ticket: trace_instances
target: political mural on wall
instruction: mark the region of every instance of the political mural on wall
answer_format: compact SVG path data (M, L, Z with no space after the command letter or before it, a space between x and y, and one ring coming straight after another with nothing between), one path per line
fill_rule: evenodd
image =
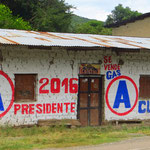
M50 103L38 103L38 102L34 104L14 104L14 113L15 115L19 112L17 111L21 111L22 114L54 114L71 113L75 113L75 107L76 103L74 102L70 102L68 99L68 102L62 103L58 103L57 101L54 103L48 102ZM42 78L40 79L39 80L39 88L38 93L39 95L43 95L47 94L51 95L55 94L56 95L63 91L63 94L76 94L78 91L78 79L76 78L66 78L61 81L61 79L57 78L51 78L53 79L46 78Z
M106 79L109 83L106 89L105 98L107 106L112 113L119 116L124 116L130 114L137 106L138 114L150 113L150 101L146 100L138 100L138 89L136 84L132 77L126 76L121 74L121 68L119 64L113 63L111 56L104 56L104 62L103 62ZM76 102L69 102L71 101L59 103L58 102L54 103L40 103L39 104L37 100L34 104L26 104L14 103L14 85L10 77L4 72L0 70L0 84L1 82L0 91L0 117L4 116L8 113L14 104L14 115L17 115L19 111L22 114L54 114L71 113L75 113ZM78 78L64 78L63 80L58 78L39 78L39 86L38 93L39 95L50 94L59 94L63 90L63 94L78 94ZM83 74L100 74L100 65L94 64L90 65L86 64L82 64L80 67L80 72Z
M14 115L17 115L19 111L23 114L55 114L70 113L74 113L75 111L75 107L76 103L74 102L70 102L68 99L68 102L60 103L38 103L38 101L35 101L37 102L31 104L28 102L27 104L15 103L14 102L14 94L15 90L14 85L11 79L5 72L1 71L0 72L0 84L1 82L0 89L0 117L2 117L6 115L9 112L13 105L14 105ZM78 79L76 78L69 78L71 79L66 78L62 81L58 78L52 78L51 80L47 78L41 78L39 81L39 88L38 93L39 95L46 94L59 94L63 87L64 93L65 94L69 93L70 94L74 94L78 92ZM46 85L49 85L49 89L45 89Z
M107 106L112 113L119 116L123 116L127 115L132 112L135 108L137 106L138 108L138 112L136 113L142 114L146 113L150 113L150 102L146 100L138 100L138 89L136 84L132 78L133 77L126 76L121 74L121 68L119 64L113 64L112 61L112 57L110 56L104 56L104 69L106 73L106 80L110 81L106 89L106 91L105 98Z
M14 85L10 77L4 72L0 70L0 84L1 82L0 87L0 117L3 117L4 116L9 112L13 105L14 99Z

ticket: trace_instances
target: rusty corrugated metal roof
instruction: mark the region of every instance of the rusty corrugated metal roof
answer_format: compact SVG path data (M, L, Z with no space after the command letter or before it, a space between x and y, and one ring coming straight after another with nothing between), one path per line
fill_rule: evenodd
M88 34L82 34L62 33L42 32L31 31L17 30L4 29L0 29L0 43L3 44L21 45L36 46L50 46L55 47L53 46L70 47L110 47L132 49L150 49L150 38L139 38L133 37L113 36L100 35Z

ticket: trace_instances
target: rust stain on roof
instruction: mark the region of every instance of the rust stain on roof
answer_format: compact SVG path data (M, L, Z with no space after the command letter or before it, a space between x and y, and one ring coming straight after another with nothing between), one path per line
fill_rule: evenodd
M22 37L22 36L15 33L9 32L7 32L11 35L13 36L11 36L7 36L10 37L11 37L14 36L12 37Z
M1 38L8 41L12 44L17 44L18 46L19 43L9 39L2 36L0 36L0 38Z
M114 38L112 39L117 39L121 41L131 42L137 44L138 44L138 42L129 40L127 40L120 38Z
M45 32L37 32L43 35L45 35L49 37L51 37L55 39L61 39L68 40L72 40L72 39L59 36L55 35L51 33Z
M87 34L83 34L63 33L43 32L30 31L20 30L0 29L0 43L5 44L27 45L42 46L51 46L74 47L82 47L86 48L99 47L105 47L112 48L112 47L128 49L150 49L150 38L141 38L133 37L113 36L98 35L90 34L92 35Z
M122 44L123 44L136 47L140 48L144 48L144 47L137 45L136 44L140 44L138 42L127 40L119 38L108 38L114 40L116 39L117 41L118 42ZM134 43L137 43L135 44L131 44ZM132 43L131 43L131 42L132 42Z
M51 42L53 41L43 38L35 37L35 39L41 40L44 41Z
M80 40L94 44L95 44L106 47L111 47L109 45L101 44L102 43L93 42L89 40L84 39L76 37L72 37L72 38Z
M35 33L32 31L27 30L24 32L31 33Z
M55 35L51 33L45 32L39 32L27 31L28 33L32 33L37 35L41 35L47 37L49 37L53 39L60 39L69 40L73 40L71 38L67 38Z
M110 44L109 41L110 40L108 40L101 38L90 36L92 38L100 41L101 42L105 43ZM111 45L112 45L112 44L111 43Z

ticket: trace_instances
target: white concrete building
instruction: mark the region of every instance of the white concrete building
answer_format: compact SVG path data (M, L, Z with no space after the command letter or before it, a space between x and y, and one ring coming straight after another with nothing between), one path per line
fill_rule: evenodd
M150 119L150 66L150 38L136 38L107 36L82 34L74 34L54 33L14 30L2 30L0 32L0 88L0 125L28 125L37 124L38 120L57 119L79 119L83 126L90 125L100 125L108 121L130 120L132 121Z

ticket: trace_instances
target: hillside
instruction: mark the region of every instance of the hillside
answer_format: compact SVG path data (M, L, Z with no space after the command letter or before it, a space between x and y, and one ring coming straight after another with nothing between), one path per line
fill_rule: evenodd
M94 20L97 21L94 19L89 19L84 17L78 16L74 14L73 15L71 21L71 23L69 29L70 32L73 32L75 27L78 25L80 25L87 22Z
M89 22L87 21L95 20L93 19L89 19L84 17L78 16L73 14L72 19L72 24L77 23L81 24L84 23Z

